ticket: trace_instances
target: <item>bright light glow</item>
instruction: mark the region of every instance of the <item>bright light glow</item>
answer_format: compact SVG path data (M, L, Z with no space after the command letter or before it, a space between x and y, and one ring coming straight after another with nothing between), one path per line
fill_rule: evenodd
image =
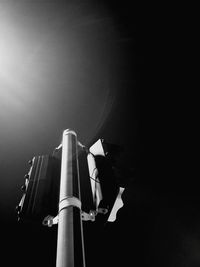
M28 67L28 62L33 49L33 44L29 43L26 37L26 33L23 28L20 28L20 25L15 24L15 21L9 20L4 17L0 21L0 92L1 98L0 102L3 103L5 108L13 110L17 110L24 107L24 105L29 104L30 101L26 101L34 97L30 85L30 75L33 71L30 65Z
M45 102L45 98L53 81L50 78L56 67L57 62L55 58L55 50L49 41L50 29L39 30L36 26L37 16L32 20L25 14L20 14L20 8L16 8L14 4L9 6L9 2L5 1L0 8L4 7L3 12L0 11L0 112L1 128L4 128L6 124L12 125L13 128L32 117L46 108Z
M64 8L53 1L44 1L11 0L7 1L0 1L0 129L0 139L15 131L22 141L25 136L29 139L28 135L33 136L33 128L36 134L45 134L48 128L62 129L69 127L76 129L84 135L88 142L94 137L104 123L112 108L114 99L110 85L109 73L110 65L110 43L105 47L104 33L112 33L110 21L105 20L101 21L88 9L86 13L74 13L74 3Z

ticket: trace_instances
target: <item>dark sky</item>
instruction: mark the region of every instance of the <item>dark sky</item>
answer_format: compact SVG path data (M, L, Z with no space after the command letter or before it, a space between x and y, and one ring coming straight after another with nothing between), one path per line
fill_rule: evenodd
M36 155L50 154L59 143L64 129L71 128L75 130L80 141L88 147L100 138L121 146L123 150L117 160L118 166L132 170L124 194L125 207L121 211L117 222L109 225L97 234L100 244L96 244L91 261L91 266L124 266L135 264L139 266L200 266L199 219L199 199L196 179L192 177L188 167L188 158L186 144L183 148L183 138L185 112L176 104L181 102L180 95L173 83L173 77L178 59L174 55L176 42L168 22L154 16L152 12L139 7L132 1L115 2L107 1L35 1L23 0L15 1L0 1L0 146L1 150L0 163L0 189L1 235L2 253L7 262L6 267L11 265L13 259L16 266L55 266L56 228L52 230L32 225L23 227L17 223L14 209L21 197L20 187L23 183L28 168L27 161Z

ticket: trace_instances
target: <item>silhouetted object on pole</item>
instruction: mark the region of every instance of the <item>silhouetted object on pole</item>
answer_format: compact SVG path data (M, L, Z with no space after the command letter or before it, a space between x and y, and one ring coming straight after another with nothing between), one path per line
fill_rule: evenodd
M90 267L91 256L94 252L88 242L92 244L99 241L97 237L106 222L115 220L119 199L122 193L122 189L120 184L116 178L115 173L113 168L115 152L113 152L113 145L109 145L102 139L97 140L89 149L78 141L76 133L72 130L67 129L63 133L62 142L54 151L52 155L35 156L30 162L30 170L25 176L25 182L22 187L23 195L21 201L17 207L18 217L21 221L35 222L50 227L56 224L58 225L57 238L56 267L85 267L88 263ZM115 214L112 216L114 208Z
M46 215L49 214L56 216L58 211L59 186L60 180L60 161L58 158L48 155L34 156L33 159L29 161L30 168L28 173L24 177L25 181L21 188L23 195L21 200L18 206L17 205L18 219L19 221L23 221L41 223Z

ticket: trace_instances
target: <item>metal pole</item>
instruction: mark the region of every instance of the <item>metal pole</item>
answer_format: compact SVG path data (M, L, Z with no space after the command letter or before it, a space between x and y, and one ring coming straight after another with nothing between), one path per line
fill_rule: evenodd
M81 215L80 188L79 179L78 161L77 150L77 136L75 132L68 129L63 132L62 147L61 175L60 182L59 210L58 217L58 225L57 248L57 252L56 267L85 267L84 245L83 242L83 233Z

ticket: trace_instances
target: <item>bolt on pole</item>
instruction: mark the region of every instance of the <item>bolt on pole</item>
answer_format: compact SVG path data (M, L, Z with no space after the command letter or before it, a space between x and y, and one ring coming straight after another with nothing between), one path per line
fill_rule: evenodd
M83 234L82 222L81 217L81 202L80 193L79 170L78 165L77 142L77 134L72 130L68 129L63 132L62 145L62 156L61 167L60 188L59 203L58 222L57 249L56 267L85 267L84 243Z

